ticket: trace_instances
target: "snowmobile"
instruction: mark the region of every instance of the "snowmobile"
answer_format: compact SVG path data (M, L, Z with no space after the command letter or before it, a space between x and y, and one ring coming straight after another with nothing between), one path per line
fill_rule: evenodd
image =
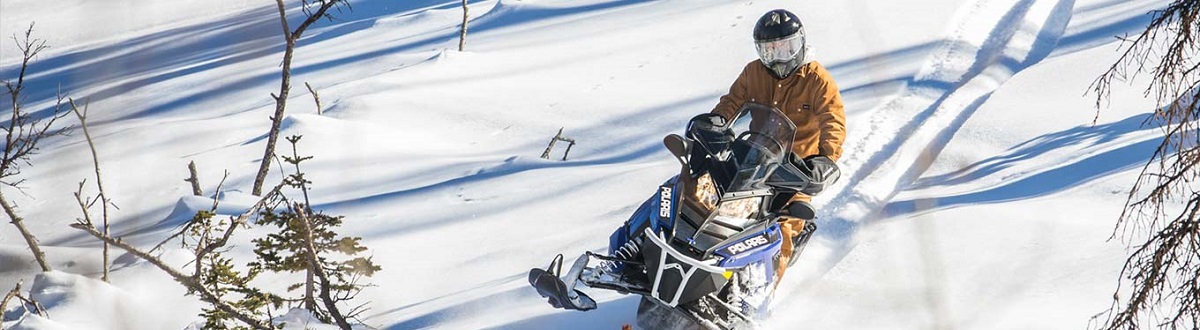
M836 167L829 173L815 173L804 160L790 152L796 127L781 111L768 106L748 102L729 122L717 114L702 114L690 120L683 136L672 134L664 137L664 144L682 165L680 173L667 181L611 236L607 255L588 251L580 256L566 273L562 273L563 255L557 255L546 269L530 269L528 282L555 308L584 311L597 308L596 302L585 293L576 289L577 285L641 295L636 321L642 329L738 329L757 328L756 322L765 317L778 279L775 273L780 263L784 237L777 219L782 216L806 219L803 231L790 242L795 248L788 266L796 260L814 230L815 209L810 203L790 200L798 193L814 195L838 179Z

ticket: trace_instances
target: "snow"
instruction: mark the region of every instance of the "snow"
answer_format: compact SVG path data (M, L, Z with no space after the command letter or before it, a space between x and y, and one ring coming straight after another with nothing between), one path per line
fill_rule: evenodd
M37 274L29 289L29 297L47 307L46 317L29 314L12 325L13 329L180 329L190 324L189 317L194 316L189 310L200 306L197 302L181 298L185 290L140 274L132 274L128 277L114 280L112 284L83 276L57 271ZM185 308L163 308L172 306Z
M573 328L610 330L633 322L636 297L594 291L600 309L585 313L552 310L525 282L528 268L545 266L554 255L604 250L609 233L677 167L660 142L663 135L679 131L690 116L710 110L754 52L748 38L755 19L769 9L788 8L800 14L820 62L837 78L847 105L849 133L842 160L843 181L815 200L821 209L818 235L780 287L767 328L1082 328L1109 306L1125 246L1109 239L1127 189L1162 133L1141 124L1154 104L1135 87L1119 88L1096 120L1088 84L1118 57L1116 35L1137 32L1166 1L1075 0L868 2L665 0L472 0L467 52L457 52L460 2L443 0L359 0L332 21L321 21L305 34L297 51L283 136L302 134L299 153L316 157L304 165L318 210L345 216L344 234L362 237L382 269L359 299L371 302L363 322L381 329ZM46 113L57 87L88 103L107 193L117 203L111 231L145 248L165 238L196 211L208 209L223 175L230 173L216 197L221 215L238 215L257 200L248 194L262 151L278 84L282 42L274 2L237 0L175 1L130 0L116 2L7 0L0 4L0 36L18 34L36 20L35 34L53 46L36 59L28 77L27 108ZM72 194L93 171L82 134L49 139L20 177L28 179L22 192L3 187L43 245L56 272L40 273L15 230L0 230L0 291L22 281L50 310L47 318L5 310L3 326L25 329L180 329L195 323L202 304L152 266L125 254L115 258L111 285L99 282L99 243L66 226L80 216ZM539 159L547 142L560 129L577 141L567 161ZM18 54L12 41L0 43L0 78L14 77ZM195 197L185 182L187 162L195 160L206 197ZM304 82L318 89L325 110L318 116ZM188 252L167 248L167 259L182 267ZM300 323L310 319L293 311L282 318ZM252 237L240 237L232 244L245 248ZM282 177L273 167L269 183Z

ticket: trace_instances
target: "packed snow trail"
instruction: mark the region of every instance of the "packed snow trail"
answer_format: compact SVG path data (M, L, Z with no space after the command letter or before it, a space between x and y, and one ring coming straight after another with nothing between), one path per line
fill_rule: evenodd
M962 125L986 99L1010 77L1045 58L1054 48L1070 21L1074 0L1025 0L1017 2L977 0L960 8L949 36L934 50L920 72L912 78L895 98L870 112L868 121L850 122L848 126L867 125L865 136L850 136L845 147L846 155L839 161L844 169L840 191L831 191L817 200L826 216L818 220L820 227L815 246L806 251L808 263L801 270L810 276L824 274L855 246L855 234L860 227L880 217L879 213L890 199L921 175ZM787 295L803 291L805 286L785 285L776 301L781 302L777 309L786 309Z

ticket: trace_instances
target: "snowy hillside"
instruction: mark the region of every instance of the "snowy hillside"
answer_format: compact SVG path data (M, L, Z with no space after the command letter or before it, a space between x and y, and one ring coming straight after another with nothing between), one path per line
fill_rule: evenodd
M838 81L846 104L848 131L841 183L817 198L820 232L780 287L768 329L919 329L1085 328L1091 316L1107 308L1124 258L1123 244L1108 240L1128 187L1162 133L1141 125L1153 105L1136 87L1119 88L1095 125L1090 82L1117 58L1117 35L1139 31L1164 1L1068 0L793 1L641 0L472 0L467 52L457 52L460 2L445 0L358 0L335 21L321 21L301 39L293 66L293 86L283 135L303 134L299 152L316 157L305 164L317 209L346 217L345 234L362 237L382 269L359 299L370 302L365 324L379 329L616 329L632 323L637 297L597 292L600 309L585 313L553 310L525 282L528 268L545 266L553 255L605 250L609 233L679 167L661 145L663 135L680 131L690 116L709 111L747 62L756 59L749 33L760 14L783 7L801 16L818 59ZM57 88L90 103L92 127L109 196L115 203L113 232L138 245L156 244L213 200L191 196L185 165L195 160L203 190L211 195L227 170L230 174L219 197L222 214L238 214L256 200L249 193L262 152L278 86L283 40L274 2L261 0L158 1L6 0L0 4L0 36L7 38L36 22L34 35L52 45L29 69L26 108L47 112ZM49 139L22 174L24 191L3 187L43 245L56 272L41 274L14 227L0 224L0 290L7 292L20 280L51 310L49 319L3 310L3 326L21 329L182 329L199 320L200 302L153 267L127 255L115 259L112 286L99 282L100 244L67 225L80 216L72 194L93 171L86 142L79 134ZM538 158L558 128L577 141L566 162ZM11 41L0 43L0 80L15 77L20 55ZM325 111L318 115L304 82L319 90ZM183 263L188 252L167 251L166 258Z

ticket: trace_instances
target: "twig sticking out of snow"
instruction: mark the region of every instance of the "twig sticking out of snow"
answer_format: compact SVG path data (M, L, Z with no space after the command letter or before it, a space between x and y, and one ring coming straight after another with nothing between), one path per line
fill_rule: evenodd
M32 312L43 317L48 317L48 313L42 305L36 301L21 295L21 290L22 282L18 281L14 288L0 301L0 313L6 310L7 303L12 299L17 299L23 302L26 309L26 311ZM33 306L33 311L29 311L29 306Z
M567 138L562 136L563 128L561 128L558 132L550 141L547 147L541 156L541 158L545 159L549 159L550 154L553 148L557 141L561 141L568 142L569 144L565 151L563 155L562 161L566 161L570 150L577 142L573 139Z

